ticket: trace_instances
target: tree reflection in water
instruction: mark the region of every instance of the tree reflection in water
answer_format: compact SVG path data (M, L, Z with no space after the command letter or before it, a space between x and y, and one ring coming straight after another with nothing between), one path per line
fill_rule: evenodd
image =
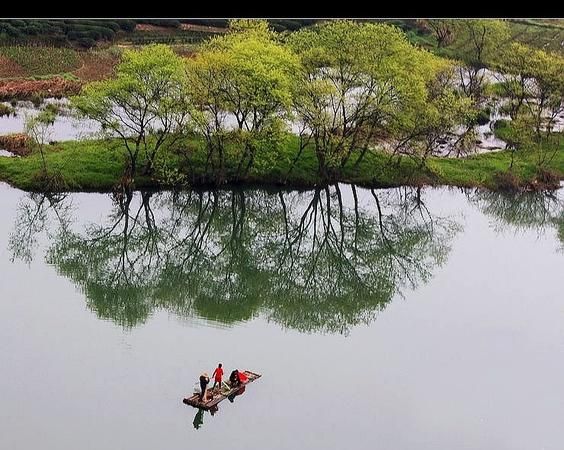
M534 229L540 234L554 228L564 251L564 200L558 192L535 193L531 192L512 193L496 192L482 190L470 191L468 197L484 214L493 219L495 227L499 230L505 230L508 225L517 230L527 230Z
M127 327L143 323L155 309L162 308L184 317L198 316L226 324L249 320L259 314L285 327L307 332L347 333L355 324L370 323L392 298L430 278L434 269L445 261L452 238L460 227L450 219L435 216L426 207L420 190L408 188L376 191L338 185L305 192L271 192L256 190L118 193L114 195L112 209L105 224L90 224L78 232L61 222L58 233L51 233L46 259L83 290L90 308L99 316ZM26 216L20 215L12 239L17 243L26 225Z
M10 235L8 247L12 257L12 262L17 259L30 264L33 258L33 251L37 244L37 236L46 230L50 234L53 230L65 232L70 221L70 216L72 212L72 202L67 199L68 194L60 193L38 193L34 192L29 194L19 205L14 227L14 232Z

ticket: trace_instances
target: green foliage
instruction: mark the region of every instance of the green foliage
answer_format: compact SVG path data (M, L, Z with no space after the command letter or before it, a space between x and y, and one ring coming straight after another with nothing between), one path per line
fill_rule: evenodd
M223 177L227 147L226 139L233 139L241 144L240 165L239 170L247 171L251 168L257 152L262 150L267 139L274 146L283 128L283 119L288 117L288 111L291 104L295 78L299 65L297 57L289 50L275 41L266 21L248 20L230 21L231 33L213 39L203 47L196 57L187 61L188 88L193 105L192 118L197 130L206 137L209 164L217 168L219 178ZM226 113L236 120L235 131L230 130L225 120Z
M563 55L562 41L564 41L564 26L561 24L547 24L545 20L510 20L508 24L510 28L512 40L516 42L547 51L551 51Z
M401 156L397 164L390 164L389 154L378 151L370 151L358 166L348 163L338 181L356 183L376 187L384 187L405 185L438 184L469 187L478 186L496 188L495 174L506 171L510 165L512 156L510 151L495 152L462 158L445 158L429 157L425 167L420 167L410 158ZM63 174L69 190L84 191L111 191L121 178L129 157L118 140L97 140L93 141L70 141L51 146L45 155L50 170L56 170ZM253 171L245 175L236 174L238 159L231 157L226 159L226 174L231 174L225 181L240 184L251 184L301 186L323 185L323 181L319 176L317 162L313 152L305 152L298 158L293 170L289 172L290 164L296 157L298 145L297 137L289 135L278 148L276 153L258 153ZM192 185L214 182L206 168L206 155L205 144L201 138L185 138L178 146L193 149L187 165L166 147L157 159L163 158L170 170L177 167L188 183ZM25 190L42 189L32 178L41 168L41 158L38 152L24 158L0 158L0 179ZM538 175L536 159L533 152L516 153L513 171L521 186L531 185ZM561 141L559 150L553 159L544 166L564 180L564 142ZM149 187L156 188L164 184L158 179L145 176L136 176L135 183L136 188ZM268 162L262 162L263 156Z
M121 63L117 66L115 78L90 83L85 87L80 95L73 98L72 103L83 115L99 123L105 131L111 135L120 137L129 155L129 176L136 175L138 154L142 151L147 163L145 170L149 172L153 170L154 158L160 147L169 143L184 125L186 107L184 103L185 75L182 58L175 54L169 47L161 45L149 45L140 50L125 50Z
M300 29L314 24L317 21L313 19L291 19L293 20L286 19L282 19L272 20L272 19L268 21L274 30L278 32L289 31L296 31Z
M430 19L426 21L427 27L433 32L437 42L437 47L443 47L450 44L454 41L457 27L457 23L455 19Z
M410 44L400 29L386 24L366 23L361 24L350 21L335 21L301 30L288 38L289 44L301 57L304 69L301 73L302 79L296 85L295 107L298 118L307 126L307 140L312 141L322 175L331 177L345 166L357 148L368 149L376 136L403 137L420 133L415 130L423 121L422 116L426 117L427 126L440 120L440 109L447 103L439 99L448 92L448 83L442 83L437 79L448 70L448 62ZM365 156L362 152L356 164ZM454 96L450 96L451 101L457 100Z
M170 153L161 153L156 156L154 164L155 168L155 176L159 183L168 187L177 187L186 185L187 178L186 174L182 173L179 158Z
M182 23L194 24L197 25L217 27L222 28L227 28L229 25L229 19L194 19L184 20L183 18Z
M504 73L505 80L502 86L505 96L508 100L507 109L513 120L510 128L506 133L512 148L516 150L535 151L539 167L545 166L547 160L553 158L560 146L561 133L554 131L556 119L564 110L564 57L559 55L532 48L518 43L513 43L504 51L500 52L497 64L498 69Z
M21 20L0 20L0 41L25 43L32 42L49 43L55 45L68 45L75 42L83 45L88 40L89 42L103 39L108 40L113 40L119 31L133 31L136 22L132 20L108 20L98 19L94 20L82 19L49 20L23 19Z
M452 45L444 44L447 51L455 49L468 66L470 82L464 88L468 95L461 93L454 79L454 63L413 45L402 30L390 24L339 20L301 28L299 32L278 34L269 21L241 19L229 21L229 31L206 42L192 58L181 59L168 46L156 45L126 51L113 79L91 83L72 102L82 113L101 124L114 149L128 156L128 176L140 176L141 183L170 184L205 181L300 180L306 183L344 179L393 184L401 180L421 183L441 180L450 163L439 163L432 157L446 141L459 136L456 152L460 155L476 147L472 127L477 123L486 123L491 113L481 106L483 67L487 65L502 69L508 78L487 90L513 98L507 107L515 120L511 127L496 129L497 134L504 133L511 152L505 153L518 183L536 176L537 171L520 174L517 151L531 150L526 166L535 161L542 169L559 171L560 134L552 131L555 116L562 111L564 65L560 56L516 44L498 49L507 35L507 23L489 20L465 20L446 24ZM94 33L86 39L110 39L127 24L110 20L7 22L12 29L30 25L40 30L55 26L65 33ZM408 33L434 40L423 21L397 21ZM485 167L488 175L476 183L495 185L498 168ZM65 49L53 48L51 59L63 68ZM290 121L303 127L298 137L287 134ZM375 150L383 141L389 154L384 155ZM466 183L477 175L462 171ZM118 149L115 138L121 139L122 147ZM157 176L149 182L146 175ZM139 173L140 162L145 170Z
M475 120L478 125L484 125L490 122L491 109L487 107L479 110L476 116Z
M483 69L494 63L500 48L509 40L510 36L508 25L503 21L488 19L465 19L456 21L456 39L452 46L455 54L465 65L464 70L461 70L462 90L477 102L481 101L485 87L485 74Z
M5 105L7 104L0 103L0 117L8 116L13 115L15 116L16 112L15 108L14 108L9 105Z
M487 19L461 19L456 21L456 37L454 45L461 59L471 67L480 68L485 67L489 64L494 61L499 50L510 38L510 32L507 23L499 20Z
M42 168L38 173L34 175L35 182L42 186L43 189L50 191L60 190L65 186L63 176L57 171L48 174L48 167L45 152L45 147L51 136L52 128L59 110L50 106L44 108L37 114L26 118L25 125L25 133L31 140L32 149L37 151L41 154Z
M79 57L75 50L66 48L25 46L9 46L7 47L0 47L0 55L9 58L26 70L31 75L47 75L60 73L74 70L79 67L80 61Z
M142 19L140 20L136 20L137 23L149 24L152 25L164 27L174 28L178 28L180 25L180 21L175 19Z

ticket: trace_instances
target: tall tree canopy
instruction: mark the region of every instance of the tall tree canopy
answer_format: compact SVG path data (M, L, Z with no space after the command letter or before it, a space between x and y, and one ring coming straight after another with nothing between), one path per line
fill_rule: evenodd
M303 124L304 147L311 142L318 160L320 173L325 177L331 177L341 171L350 160L356 150L361 149L357 162L363 157L368 147L377 136L393 138L396 131L411 128L420 121L420 116L425 114L429 104L429 86L448 65L446 61L410 44L401 29L386 24L360 23L341 20L298 31L289 37L289 44L300 56L303 65L300 82L296 85L295 110L298 118Z

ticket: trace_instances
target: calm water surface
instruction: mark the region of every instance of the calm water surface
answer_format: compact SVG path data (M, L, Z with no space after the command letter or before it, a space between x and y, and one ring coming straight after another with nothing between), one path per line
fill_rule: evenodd
M504 450L561 449L563 444L564 304L564 195L507 195L449 189L368 190L342 185L325 190L302 192L231 191L118 195L84 194L50 197L28 194L0 183L0 448L5 449L239 449L489 449ZM220 360L228 371L236 367L264 374L231 404L224 400L215 416L196 417L196 410L181 403L203 369L210 372Z

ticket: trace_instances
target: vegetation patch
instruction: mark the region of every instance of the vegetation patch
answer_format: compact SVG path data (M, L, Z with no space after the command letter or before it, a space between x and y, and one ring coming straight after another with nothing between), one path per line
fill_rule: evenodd
M29 143L30 143L29 138L26 134L22 133L14 133L16 134L0 135L0 148L7 150L16 155L21 156L25 156L29 154L31 150Z
M10 58L2 55L0 55L0 78L4 78L21 77L26 75L26 71L18 64Z
M81 54L81 67L73 73L81 80L87 82L100 80L108 78L113 74L114 70L120 59L119 53L111 50L90 50Z
M61 77L53 77L55 78L36 80L23 79L9 80L0 80L0 100L24 99L33 101L35 99L40 101L43 98L54 97L59 98L73 95L79 93L82 85L80 81L66 79Z
M390 187L404 185L418 186L429 185L448 185L464 187L484 187L495 190L517 189L522 190L543 190L557 188L560 180L564 179L564 147L543 171L538 170L533 155L525 153L517 156L511 174L507 175L511 161L511 153L506 151L477 155L466 158L448 158L430 157L423 168L411 158L403 156L391 163L389 153L374 150L358 165L349 164L338 178L324 179L320 177L315 155L305 150L292 166L297 153L299 139L295 136L289 136L276 152L257 154L257 164L245 174L237 174L238 154L234 148L226 160L224 184L249 185L278 185L303 188L330 184L336 182L347 182L369 187ZM111 192L123 179L124 169L127 165L127 154L117 140L86 140L62 142L45 147L45 159L50 170L59 175L59 182L72 191L98 191ZM173 149L163 150L156 161L157 171L151 175L136 174L133 180L135 188L168 188L176 186L205 186L216 185L217 181L207 167L203 141L194 136L185 138ZM0 178L23 190L41 190L36 177L42 166L41 155L37 151L24 158L0 158Z
M199 46L197 53L186 59L171 47L161 44L85 53L76 75L90 82L83 88L75 75L58 76L61 96L80 92L71 98L71 106L84 117L97 123L107 139L45 146L46 140L33 137L34 149L39 149L43 173L60 173L69 188L106 189L123 180L138 187L238 183L284 184L294 186L312 186L343 181L372 186L447 184L459 186L484 186L503 190L556 188L564 170L563 139L555 125L564 108L561 91L564 57L517 43L502 45L512 36L506 20L438 20L401 22L400 28L384 23L341 20L308 26L292 33L277 33L269 22L245 19L229 21L229 30ZM501 110L512 120L496 122L493 132L507 143L507 151L473 156L481 130L476 126L488 124L495 104L490 96L503 97ZM3 173L8 181L36 187L34 162L2 162ZM155 32L175 38L186 32L179 21L158 22L145 20L134 35L148 37ZM451 51L459 61L448 60L412 44L407 33L433 41L438 53ZM43 131L55 122L50 118L58 112L42 109L46 119L31 124L30 130ZM496 70L499 82L489 87L484 66ZM32 99L57 95L50 86L45 93L35 85ZM31 94L20 88L11 99ZM26 161L36 160L35 151ZM103 173L103 182L94 178Z
M80 59L76 51L72 49L43 46L39 49L34 46L22 46L14 46L0 47L0 55L5 58L9 59L22 68L25 72L27 76L46 75L58 74L71 71L77 69L80 64Z
M15 109L12 107L8 105L0 103L0 117L8 116L13 115L15 116Z

